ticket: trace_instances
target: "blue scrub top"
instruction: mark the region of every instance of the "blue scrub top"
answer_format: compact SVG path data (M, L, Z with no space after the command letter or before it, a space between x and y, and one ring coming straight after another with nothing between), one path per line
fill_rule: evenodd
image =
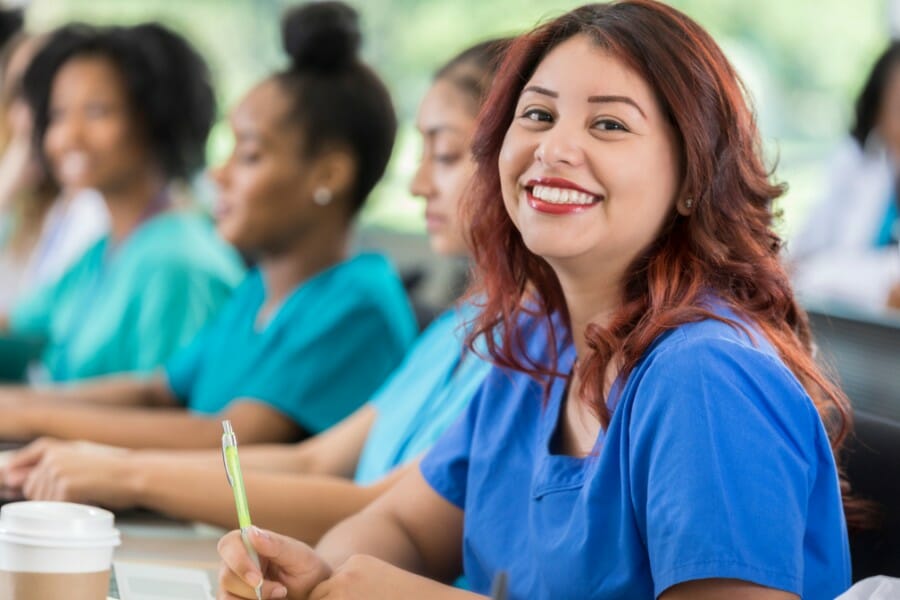
M812 599L835 598L850 585L850 560L837 474L827 436L813 403L767 341L756 335L756 344L742 332L719 321L707 320L678 327L657 339L622 386L616 385L617 401L608 430L600 433L592 456L580 458L552 453L553 437L560 417L565 381L555 380L545 409L543 387L525 374L494 369L462 417L433 448L420 465L424 477L439 494L465 511L463 554L465 575L474 592L488 593L493 575L503 569L509 574L510 599L604 598L640 599L657 597L674 584L704 578L734 578L784 590ZM528 336L529 355L546 360L546 332L539 327ZM562 348L560 370L568 373L574 361L573 347Z
M256 328L256 317L265 299L265 281L258 269L251 272L217 319L165 366L171 391L193 411L211 415L224 409L233 399L244 398L267 404L291 419L312 435L334 425L365 402L400 362L416 333L415 319L399 277L385 258L375 254L362 254L324 271L301 284L285 301L264 327Z
M490 368L490 364L463 346L468 324L476 315L478 311L469 303L438 316L420 337L402 364L371 401L377 413L377 418L369 433L357 467L355 481L360 484L369 484L382 478L393 469L414 459L425 452L458 417L480 386ZM484 344L477 344L480 354Z

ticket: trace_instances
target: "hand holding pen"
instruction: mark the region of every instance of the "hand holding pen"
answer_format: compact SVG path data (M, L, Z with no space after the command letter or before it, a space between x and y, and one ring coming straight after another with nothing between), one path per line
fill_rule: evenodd
M320 582L330 576L332 570L309 546L291 538L256 528L251 521L237 451L237 441L229 420L224 420L223 425L224 432L222 440L223 457L229 483L233 489L238 518L239 530L228 533L219 542L218 551L225 564L220 573L220 598L232 599L247 598L286 598L290 592L291 597L304 597Z

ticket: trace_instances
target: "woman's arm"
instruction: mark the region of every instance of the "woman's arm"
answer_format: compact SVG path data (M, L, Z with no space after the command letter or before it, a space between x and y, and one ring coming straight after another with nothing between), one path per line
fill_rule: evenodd
M138 506L164 513L179 519L201 521L227 528L236 527L236 516L232 492L226 478L219 453L218 465L209 466L187 463L174 454L164 455L157 453L116 449L76 443L57 445L46 450L38 464L31 469L22 485L27 499L65 501L104 505L115 510ZM359 486L348 480L336 477L251 472L245 469L245 484L254 522L268 528L276 529L309 543L314 543L335 524L359 511L393 485L400 477L402 470L392 473L373 486Z
M328 430L296 444L260 444L249 446L243 435L239 432L241 464L244 470L297 474L317 474L352 478L370 430L376 418L376 409L366 404ZM221 453L217 450L178 450L170 453L182 461L217 467L221 466ZM161 454L170 454L165 451L157 451Z
M0 386L0 407L12 407L39 404L63 405L130 406L143 406L152 407L177 406L177 401L161 374L148 378L141 378L125 376L116 376L93 379L73 386L52 386L44 388L34 388L23 386Z
M178 409L118 408L86 406L70 406L53 403L40 403L12 408L0 406L0 437L29 438L48 436L66 439L79 439L128 448L215 448L221 443L221 419L230 419L242 442L247 444L295 439L299 430L298 426L276 410L258 402L238 400L228 405L227 410L215 415L201 415Z
M321 557L334 568L342 564L353 555L362 554L373 556L401 568L436 580L449 582L455 579L462 571L462 556L463 511L436 493L416 468L411 470L386 493L358 514L342 522L324 536L316 548Z

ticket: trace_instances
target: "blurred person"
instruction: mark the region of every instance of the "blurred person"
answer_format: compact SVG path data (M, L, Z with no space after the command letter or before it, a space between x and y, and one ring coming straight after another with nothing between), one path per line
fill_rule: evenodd
M311 544L341 519L353 514L390 487L459 415L476 391L490 365L474 352L463 353L462 339L476 308L467 302L440 315L420 337L403 362L367 404L331 430L295 446L242 447L242 467L255 523L284 531ZM74 501L120 508L139 506L159 511L177 518L208 522L229 528L235 526L235 509L222 469L220 452L168 453L123 450L41 439L12 458L0 482L22 490L29 499ZM507 40L480 43L459 54L439 69L418 110L417 127L424 140L424 151L410 189L425 200L431 248L440 255L468 255L463 224L457 207L475 170L469 147L477 112Z
M0 146L3 150L0 156L0 313L6 313L19 298L56 280L76 260L108 230L108 216L101 197L91 189L61 197L60 191L34 146L31 112L23 95L22 76L28 64L43 42L43 36L20 34L8 42L0 55Z
M63 382L122 372L152 372L195 335L201 326L217 313L244 272L238 254L217 236L208 217L193 209L177 188L203 165L206 137L216 112L206 63L185 40L157 23L127 27L93 27L75 23L54 31L29 65L24 77L25 94L34 117L34 136L44 162L66 195L93 188L102 195L109 214L109 232L82 255L59 279L17 302L7 316L0 316L0 329L7 328L13 336L43 336L49 340L43 359L50 380Z
M498 72L474 137L475 191L465 198L482 307L471 335L484 335L494 368L466 410L422 460L385 494L324 535L315 550L278 533L253 529L249 538L262 560L262 572L252 563L237 531L221 540L220 599L253 598L253 586L265 578L262 597L401 599L485 598L499 572L507 575L509 598L748 599L834 598L850 585L850 566L845 519L834 453L848 427L848 400L819 371L811 355L810 331L779 260L780 241L772 229L772 202L783 190L769 181L754 120L735 71L711 36L685 14L654 0L626 0L580 7L515 40ZM445 586L462 568L474 594Z
M374 72L357 58L360 39L356 13L346 5L324 3L287 13L283 25L284 44L292 65L257 84L232 111L230 121L236 140L232 155L211 174L219 186L218 229L222 236L257 263L222 311L191 343L166 363L164 372L147 377L109 377L59 388L29 390L0 388L0 436L25 438L42 435L98 441L128 447L192 448L217 446L222 434L221 419L231 419L243 443L291 441L324 431L364 403L400 361L416 333L414 317L400 279L385 258L376 254L349 255L348 247L354 219L387 166L395 139L396 119L388 91Z
M844 302L879 311L890 304L891 287L900 285L900 254L896 251L900 237L900 220L898 216L898 178L900 174L900 41L893 41L876 61L856 101L855 120L848 139L838 151L828 169L824 194L810 207L808 220L787 245L787 257L791 261L792 275L798 294L803 298Z

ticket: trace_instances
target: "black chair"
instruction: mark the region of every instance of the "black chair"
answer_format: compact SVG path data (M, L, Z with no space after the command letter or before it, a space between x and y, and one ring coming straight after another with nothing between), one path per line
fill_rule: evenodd
M853 406L855 431L847 446L846 465L848 478L857 496L876 502L880 513L873 529L851 532L850 541L854 581L878 574L900 577L900 320L870 316L852 312L818 307L808 312L823 363L834 367Z

